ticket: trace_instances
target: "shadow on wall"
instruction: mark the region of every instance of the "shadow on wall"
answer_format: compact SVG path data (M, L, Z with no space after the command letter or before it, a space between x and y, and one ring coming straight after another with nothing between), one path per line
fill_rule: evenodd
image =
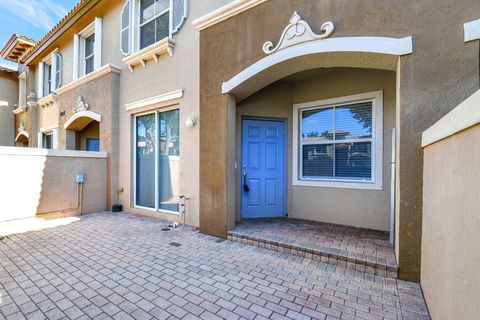
M107 186L107 158L106 153L39 149L29 148L0 147L0 208L0 221L5 221L38 217L55 217L55 213L64 216L62 211L66 209L72 209L64 214L69 216L106 210ZM81 206L76 210L78 201L77 194L79 186L75 178L76 173L85 173ZM46 212L53 213L48 215L41 214Z

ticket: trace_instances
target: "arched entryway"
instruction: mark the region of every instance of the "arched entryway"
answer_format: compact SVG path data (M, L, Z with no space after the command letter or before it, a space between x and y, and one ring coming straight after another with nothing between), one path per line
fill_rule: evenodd
M393 230L393 222L390 215L391 189L395 179L390 172L390 162L397 153L393 146L395 122L397 112L398 70L400 57L413 52L412 38L364 37L330 37L333 31L333 23L325 23L317 34L295 13L274 46L269 40L263 45L264 57L232 74L215 67L215 61L206 60L201 67L208 72L204 79L224 78L221 89L205 84L201 90L201 113L201 117L210 119L201 126L201 188L203 192L199 225L204 232L221 235L244 215L245 192L259 193L253 200L263 201L265 205L261 212L269 211L268 205L285 203L281 214L300 218L388 231ZM255 149L261 144L269 145L276 152L281 149L284 167L279 191L269 193L265 186L269 183L273 186L276 177L268 177L262 182L254 174L254 169L249 170L249 159L265 161L265 166L282 165L264 157L269 151L265 148ZM226 159L226 166L214 175L205 167L219 159ZM284 141L269 141L268 133L284 131ZM225 180L225 194L220 198L217 193L222 173ZM224 65L239 63L235 57L222 56ZM328 123L316 124L309 120L321 119L323 113L328 114ZM225 213L224 219L212 219L210 212ZM302 126L316 126L309 132L302 132ZM256 179L264 188L257 188L251 178ZM273 123L284 122L275 131ZM382 208L371 214L375 204ZM274 143L282 143L282 147L272 147ZM223 107L216 107L214 103L220 103Z
M19 131L15 139L15 142L16 146L23 147L28 147L29 141L29 133L23 130Z
M101 151L100 138L100 133L101 115L97 113L88 110L86 111L80 111L76 113L65 123L64 128L66 131L66 145L67 149L72 150L95 151Z

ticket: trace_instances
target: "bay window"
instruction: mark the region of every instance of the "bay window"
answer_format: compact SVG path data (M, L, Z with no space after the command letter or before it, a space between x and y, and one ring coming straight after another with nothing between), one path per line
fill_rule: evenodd
M294 184L311 186L380 189L382 185L382 157L383 129L382 92L359 95L336 99L299 104L294 106L294 151Z

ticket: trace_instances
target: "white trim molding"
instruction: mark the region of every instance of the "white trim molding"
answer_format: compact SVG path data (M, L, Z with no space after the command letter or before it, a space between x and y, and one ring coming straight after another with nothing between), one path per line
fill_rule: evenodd
M20 106L16 108L12 111L13 114L18 115L22 114L22 113L26 112L27 108L26 106Z
M80 111L72 115L64 125L64 129L69 129L69 128L77 119L85 117L93 120L99 122L101 122L101 114L96 113L91 111L86 110L84 111Z
M480 123L480 90L478 90L446 115L427 130L422 133L422 148L446 138Z
M173 56L173 49L175 45L175 41L169 38L165 38L147 47L124 58L123 57L123 62L127 65L130 71L133 72L135 66L141 65L146 68L146 62L150 60L154 60L157 64L161 55L168 54L170 57Z
M130 111L134 110L148 106L152 106L160 104L182 98L183 96L184 91L185 90L182 89L178 90L163 94L157 96L136 101L125 105L126 111Z
M0 146L0 154L5 155L14 155L37 156L64 157L79 158L98 158L107 159L107 152L80 151L74 150L49 149L39 148L28 148L10 147L6 147Z
M301 103L293 105L292 171L292 185L301 186L334 188L379 190L383 190L383 91L372 92L359 94L348 96L316 101ZM346 104L364 101L372 101L372 127L373 135L371 139L372 147L372 179L369 181L351 179L351 180L327 178L309 179L304 179L300 178L301 159L300 158L300 132L301 124L300 111L307 109L315 109L325 107L340 106Z
M67 84L63 86L56 90L56 94L60 95L64 94L80 86L109 73L113 73L120 74L121 68L112 64L107 64L102 67Z
M464 41L467 42L480 39L480 19L479 19L464 23Z
M402 38L374 37L345 37L322 39L314 41L303 42L294 46L288 47L273 53L261 59L248 67L227 81L222 84L222 93L229 93L241 84L249 79L275 65L288 60L302 56L321 53L342 52L353 52L376 53L401 56L413 53L413 41L411 36Z
M236 0L203 16L196 19L192 22L193 26L198 30L202 30L210 27L218 23L228 19L252 8L269 0Z

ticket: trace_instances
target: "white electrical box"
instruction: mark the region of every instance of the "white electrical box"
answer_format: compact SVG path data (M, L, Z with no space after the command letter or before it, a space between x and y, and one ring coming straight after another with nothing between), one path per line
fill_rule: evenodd
M83 183L85 178L85 174L83 173L76 173L76 182L79 183Z

